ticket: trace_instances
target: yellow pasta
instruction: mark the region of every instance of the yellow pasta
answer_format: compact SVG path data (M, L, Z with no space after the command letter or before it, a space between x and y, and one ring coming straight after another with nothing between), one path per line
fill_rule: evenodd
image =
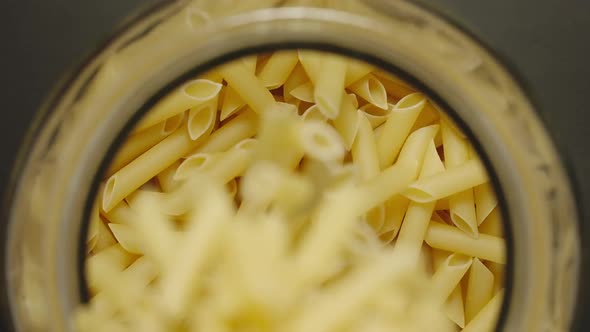
M192 140L196 140L200 137L204 135L208 135L213 128L216 119L218 102L218 98L215 97L210 100L198 106L194 107L189 110L189 114L187 122L188 131L189 135Z
M451 215L451 219L457 227L474 237L478 237L478 224L476 216L474 197L472 186L469 186L469 188L453 194L449 199L449 204ZM450 169L457 167L465 163L469 158L469 147L467 141L460 135L458 131L446 121L441 121L441 130L445 156L445 166Z
M503 291L498 291L494 296L474 318L470 323L466 325L462 332L490 332L494 331L496 324L497 318L500 311L503 298Z
M113 160L112 160L106 173L107 177L113 174L143 153L155 145L176 130L181 124L184 117L184 113L179 113L179 114L162 122L144 130L138 132L130 136L126 139L125 143L117 152Z
M314 99L320 110L327 118L334 119L338 116L340 109L344 92L346 72L346 63L344 59L338 56L332 55L323 55L320 70L316 83L315 81Z
M208 136L202 136L197 140L193 141L190 137L186 128L181 127L165 139L117 172L108 179L105 186L102 205L103 210L108 211L120 202L135 190L165 169L196 146L202 143Z
M203 79L199 79L188 82L179 89L171 93L153 106L137 125L134 130L138 132L174 116L213 98L218 95L222 87L219 83Z
M364 78L347 87L348 89L356 94L371 104L379 108L384 109L388 109L387 93L384 87L380 81L376 77L369 75Z
M227 86L224 90L223 98L221 100L220 121L223 121L242 109L246 104L241 98L235 90L231 86Z
M291 96L301 101L307 102L309 103L313 103L315 99L314 96L314 87L312 83L310 82L306 82L296 87L289 92L290 96Z
M298 62L298 56L295 52L289 51L278 51L273 53L264 66L258 76L259 78L268 89L274 89L283 85Z
M240 58L201 75L159 100L139 126L167 114L171 115L131 134L115 158L95 200L86 237L86 278L91 299L77 308L73 322L79 332L108 331L303 331L455 331L493 328L501 301L492 295L502 293L506 255L500 208L485 168L467 138L437 106L405 82L361 61L312 50L284 50ZM178 12L181 26L191 26L208 18L197 9Z
M340 111L337 117L333 121L333 125L340 135L342 139L343 143L347 150L351 149L355 140L359 126L359 117L357 113L358 102L354 94L348 94L343 97Z
M419 93L414 93L403 98L393 107L384 124L377 139L377 147L379 155L379 163L381 168L385 168L394 162L401 148L413 125L424 106L425 102L424 96Z
M485 170L479 161L475 160L469 160L460 166L448 169L443 172L431 176L412 183L404 193L405 196L414 201L421 202L428 202L447 197L454 194L468 189L486 182L487 176Z
M306 50L298 50L298 56L299 60L305 72L311 81L315 84L317 81L318 77L321 67L321 55L317 52Z
M197 147L197 149L192 150L192 153L197 153L220 152L228 149L240 141L247 138L251 137L256 133L256 129L258 124L256 115L251 110L245 110L234 118L230 120L210 135L207 140Z
M474 258L473 262L470 268L465 299L465 316L468 324L492 298L494 289L494 277L491 271L478 259Z
M411 202L408 207L394 248L404 250L404 253L409 256L411 260L417 260L421 248L424 240L424 236L434 210L435 202L420 203L418 202ZM444 166L437 152L433 141L429 144L419 178L427 177L444 171Z
M236 62L227 64L219 68L219 72L228 83L253 111L259 114L263 113L268 109L272 107L275 101L271 93L265 88L263 83L251 72L248 70L247 66L240 62Z
M493 262L505 264L505 244L502 238L484 234L480 234L479 238L475 239L471 237L457 228L451 226L440 224L436 222L431 222L427 230L425 238L425 242L429 245L434 248L450 251L480 258L481 259L493 261Z

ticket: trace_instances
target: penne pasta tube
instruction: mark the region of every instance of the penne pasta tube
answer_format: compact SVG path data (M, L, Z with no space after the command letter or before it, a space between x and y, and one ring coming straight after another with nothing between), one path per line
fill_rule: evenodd
M345 82L347 63L341 56L327 54L322 55L322 63L318 77L315 83L314 95L314 99L320 110L328 119L335 119L339 114L344 93Z
M387 94L397 99L400 99L409 94L416 92L416 90L408 85L400 79L388 73L381 71L375 71L374 75L379 78L387 92Z
M208 135L201 136L198 140L194 141L190 138L186 128L182 127L152 148L111 176L107 181L104 188L102 206L103 210L107 212L119 203L135 190L165 169L181 157L186 154L204 141Z
M107 220L111 223L128 224L135 221L137 218L137 214L132 210L131 210L126 201L123 201L117 205L112 209L108 212L101 211L101 215Z
M437 222L431 222L427 230L425 237L425 242L431 247L463 254L498 263L505 264L505 242L502 238L484 234L480 234L479 238L475 239L454 226L444 225Z
M205 172L213 167L214 160L218 158L220 153L197 153L190 156L180 163L173 176L174 179L179 182L190 177L192 174Z
M438 126L435 125L423 128L411 134L406 141L399 156L397 163L384 170L379 174L359 186L358 191L359 195L358 204L361 210L360 212L365 212L378 205L395 195L401 193L418 175L418 170L423 161L428 145L438 130Z
M410 199L417 202L428 202L437 200L455 194L483 183L487 181L487 175L483 166L476 160L469 160L462 165L454 168L448 169L442 172L423 179L420 179L409 185L407 190L403 194Z
M221 103L220 117L220 121L223 121L242 109L246 104L241 98L238 94L231 86L224 87L224 92L223 97Z
M97 232L96 243L93 252L98 253L107 248L113 246L117 242L115 238L103 221L99 220L97 224Z
M458 284L449 296L443 306L443 309L447 317L460 328L465 328L465 317L464 308L463 293L462 288Z
M299 61L297 52L289 50L285 51L277 51L272 54L258 75L259 78L268 89L275 89L283 85Z
M177 129L183 121L184 113L179 113L177 115L151 127L129 136L121 147L116 153L114 158L111 162L105 176L108 177L129 163L143 153L158 143Z
M320 70L322 65L321 62L321 54L315 51L307 50L298 50L298 57L301 64L305 72L314 85L317 81Z
M401 225L395 247L395 251L403 250L404 254L408 256L410 261L417 261L421 249L424 241L424 237L434 211L435 202L420 203L418 202L410 202ZM433 141L432 140L428 147L422 168L420 173L419 178L427 177L444 171L444 166L439 156Z
M283 86L283 96L285 102L291 102L295 98L290 94L294 89L300 86L309 81L308 77L300 63L298 63L294 68L289 76L285 82Z
M477 219L478 225L481 225L484 221L496 207L498 202L493 189L491 183L484 183L474 188L474 196L476 212Z
M186 207L181 205L173 199L170 199L175 196L172 194L153 191L137 190L125 200L129 203L128 204L130 209L135 211L139 210L144 202L149 199L155 201L157 201L161 209L161 211L164 215L173 216L179 216L187 212Z
M223 239L222 235L233 212L233 207L226 193L218 187L203 181L206 192L201 191L196 193L199 203L190 219L187 231L180 239L180 248L175 255L169 256L170 263L160 282L162 302L160 309L171 317L181 317L186 311L188 302L194 291L200 289L203 281L202 269L214 255L215 249Z
M385 110L388 108L387 93L383 85L374 75L369 75L359 80L347 88L371 104L377 107Z
M119 244L115 244L94 255L87 258L86 263L86 276L89 288L96 292L100 290L101 282L112 282L110 281L101 280L101 272L106 266L109 270L113 268L119 271L123 271L128 266L129 266L135 257L131 254L123 249Z
M189 135L192 140L196 140L200 137L204 135L209 135L213 128L216 120L217 112L218 100L217 96L210 100L200 105L194 107L189 110L189 114L187 124L188 131Z
M410 202L407 198L401 195L396 195L391 198L385 203L385 219L382 227L378 232L380 240L386 243L390 243L397 235Z
M426 101L423 95L419 93L415 93L404 97L397 104L393 106L389 114L377 139L377 147L379 158L379 164L382 169L389 166L394 162L405 140L409 134L412 127L418 116L424 107Z
M237 93L244 102L255 112L259 114L263 113L273 106L276 101L270 91L265 88L263 83L241 62L233 62L220 67L218 70L219 72L227 82Z
M132 254L140 255L144 253L141 245L141 241L138 237L138 233L130 225L110 223L109 227L117 241L120 246L126 251Z
M288 104L277 103L274 110L262 116L257 136L260 142L256 156L256 160L272 161L285 168L294 169L299 163L304 155L304 148L301 143L302 137L302 129L303 123L302 118L298 116L297 111L292 105Z
M501 218L500 210L496 206L480 226L478 231L481 233L490 235L494 236L503 237L503 226Z
M315 121L319 121L323 122L327 120L327 119L323 113L319 110L318 106L314 104L306 109L301 116L305 122L311 120Z
M181 161L176 161L168 167L161 172L156 175L156 178L163 192L169 192L173 191L178 188L181 184L181 182L174 179L174 176Z
M227 150L242 140L253 136L256 134L258 122L256 114L249 110L246 110L229 121L213 132L203 144L194 149L191 154L196 153L200 153L221 152Z
M451 219L457 227L474 237L478 237L478 224L476 215L473 189L470 187L455 193L449 197L449 204ZM441 120L441 128L442 140L444 145L445 165L448 169L457 167L465 163L469 158L469 147L466 139L460 136L459 131L446 120Z
M88 223L87 237L86 244L86 249L87 253L92 252L96 245L98 241L99 237L99 224L103 222L100 217L98 205L98 200L93 204L93 208L90 212L90 217Z
M289 92L290 96L291 96L301 101L312 103L315 101L314 96L314 87L312 83L310 82L306 82L296 87Z
M334 128L322 121L311 120L303 123L301 131L301 145L304 152L309 156L314 159L320 160L326 163L340 162L343 158L345 153L345 149L340 137Z
M196 174L202 174L212 178L221 183L225 184L237 177L243 174L246 169L250 164L253 158L255 146L257 141L253 139L247 139L228 151L221 153L213 158L210 159L210 164L201 168L193 169L187 169L183 167L183 164L190 160L190 158L185 160L179 167L175 176L179 179L188 178Z
M384 205L378 205L378 206L370 210L365 216L366 221L369 226L375 231L379 231L383 226L385 221L385 213L386 213Z
M242 62L249 72L254 73L256 73L257 69L257 67L258 57L255 55L250 55L252 56L247 56L240 58L241 63Z
M341 109L337 117L332 121L335 129L337 130L341 137L346 150L351 150L357 134L359 126L359 117L357 113L358 102L354 94L348 94L343 97L342 102Z
M492 298L494 293L494 276L490 270L477 258L474 259L469 271L465 301L465 314L466 322L469 323Z
M484 307L465 327L461 332L491 332L495 330L498 318L502 303L504 292L502 290L497 292L494 296Z
M367 104L360 107L360 110L365 113L366 116L369 120L373 129L377 129L376 132L376 136L380 135L382 130L380 126L386 121L390 113L390 109L389 108L385 110L377 107L371 104Z
M472 258L457 253L453 253L447 257L435 271L431 279L436 296L440 303L443 304L457 286L471 265L472 263Z
M485 262L486 267L491 271L494 277L494 291L492 292L496 293L501 290L504 286L505 282L505 270L506 266L505 264L501 264L489 261Z
M145 129L196 106L217 96L223 85L212 81L203 79L197 79L184 84L181 88L174 91L156 103L139 122L135 127L134 132L138 132Z
M367 118L362 112L357 112L358 122L358 131L354 142L351 151L353 163L357 169L362 180L366 181L377 175L380 171L377 147L375 138L370 124Z
M346 72L345 85L348 86L356 82L373 72L376 69L371 65L362 61L357 60L353 59L347 59L347 65Z

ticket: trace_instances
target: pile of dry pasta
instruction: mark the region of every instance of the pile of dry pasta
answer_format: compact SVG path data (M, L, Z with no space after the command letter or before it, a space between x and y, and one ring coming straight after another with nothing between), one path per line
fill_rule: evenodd
M246 57L220 66L179 87L157 102L138 124L117 153L106 174L91 215L87 246L86 275L91 299L78 310L75 320L78 331L315 331L319 332L386 331L492 331L502 302L505 247L497 201L482 164L462 132L423 95L400 80L365 63L332 54L301 50Z

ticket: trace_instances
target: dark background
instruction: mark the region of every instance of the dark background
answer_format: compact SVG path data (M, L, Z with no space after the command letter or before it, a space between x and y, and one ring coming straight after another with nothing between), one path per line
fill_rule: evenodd
M554 0L550 1L518 0L475 1L471 0L422 0L426 5L436 9L465 27L491 47L513 68L539 107L539 111L569 166L578 191L579 203L583 208L583 224L590 224L590 150L588 143L590 136L590 110L587 103L590 92L590 68L587 62L590 58L590 0ZM0 101L2 116L0 123L0 190L5 190L16 151L35 112L56 81L69 69L79 63L108 36L109 32L134 10L158 2L151 0L1 0L0 5ZM584 245L585 266L590 266L588 240ZM590 319L586 318L587 327L577 326L579 331L590 330ZM583 227L585 238L590 240L589 227ZM590 309L586 309L586 314L581 316L590 316ZM582 290L588 298L589 289Z

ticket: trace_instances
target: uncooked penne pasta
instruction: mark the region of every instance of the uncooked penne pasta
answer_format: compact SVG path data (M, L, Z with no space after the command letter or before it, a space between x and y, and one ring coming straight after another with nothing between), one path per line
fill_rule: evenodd
M384 110L388 108L387 93L383 85L377 78L372 75L369 75L347 87L351 91L371 104L375 106Z
M428 245L434 248L455 252L499 263L505 264L505 244L502 238L484 234L480 234L479 238L475 239L455 227L441 224L437 222L431 222L426 232L425 241Z
M294 97L292 96L291 92L296 88L300 86L309 81L309 79L302 66L299 62L294 68L287 79L284 83L283 88L283 96L285 102L291 102Z
M145 129L185 111L213 98L218 95L222 87L222 84L203 79L196 79L185 84L179 89L174 91L153 106L146 114L134 129L135 133Z
M415 121L422 110L426 101L423 95L419 93L414 93L402 98L398 103L394 105L384 124L379 136L377 138L377 146L379 157L379 163L381 168L385 168L394 162Z
M103 196L102 208L107 212L135 190L155 176L184 155L203 142L208 136L202 136L197 140L193 141L189 136L187 128L181 127L165 139L117 172L110 177L106 182Z
M242 63L238 62L227 64L219 68L219 72L228 83L253 111L259 114L263 113L273 106L275 102L273 95L265 88L263 83Z
M491 183L484 183L474 188L474 196L476 212L477 219L478 225L481 225L484 221L496 207L498 203Z
M460 166L445 170L445 171L417 181L411 184L404 193L405 196L414 201L421 202L428 202L447 197L454 194L484 183L487 181L487 175L483 166L478 160L469 160Z
M310 82L306 82L296 87L289 92L290 96L291 96L301 101L307 102L309 103L313 103L315 99L314 96L314 87L312 83Z
M404 254L409 256L410 261L417 260L421 248L423 244L425 234L435 207L435 202L420 203L418 202L410 202L405 214L405 216L395 246L395 250L403 250ZM433 140L428 147L422 168L420 173L419 178L427 177L440 172L444 171L444 166L437 152Z
M268 89L274 89L283 85L291 73L298 62L298 56L296 52L290 51L277 51L272 54L258 75L259 78Z
M452 221L457 227L474 237L478 237L478 225L475 208L474 194L472 189L473 185L459 192L455 193L449 197L449 204ZM448 169L452 169L465 163L469 158L469 147L466 140L462 137L454 127L450 126L446 120L441 122L441 131L444 148L445 160L445 165Z
M231 116L243 108L246 104L238 94L231 86L226 86L224 90L223 98L221 100L220 121L223 121Z
M434 286L434 290L441 306L453 291L468 270L472 263L472 258L461 254L453 253L446 258L434 273L432 277L432 282Z
M317 81L318 77L321 67L321 55L317 52L306 50L298 50L298 56L299 60L305 72L311 81L315 84Z
M192 140L196 140L200 137L204 135L208 135L213 129L216 119L218 102L218 98L215 97L210 100L200 105L194 107L189 110L189 114L187 122L187 126L189 135Z
M140 126L166 114L170 115L129 136L98 188L88 220L85 275L91 300L75 309L74 328L80 332L127 331L284 331L449 332L493 329L501 301L491 295L503 291L506 251L501 210L481 159L452 119L409 84L362 61L314 50L280 50L239 58L201 74L157 102ZM143 53L126 47L114 63L98 71L102 83L137 77L118 74L118 70L148 68L147 63L124 63ZM194 24L204 24L210 16L221 15L221 7L206 13L191 5L172 16L173 26L183 27L185 37L195 37ZM148 39L164 38L168 23L147 33ZM353 9L349 4L328 0L336 8ZM30 281L25 288L38 293L38 285ZM232 11L251 6L240 2Z
M320 110L328 119L335 119L339 114L344 93L346 70L346 61L339 56L331 55L325 55L321 58L322 63L314 89L314 99Z
M500 311L504 292L499 290L494 296L484 307L465 327L461 332L490 332L494 331L498 319L498 315Z
M373 131L369 122L365 115L361 112L357 112L358 122L358 131L351 150L353 163L354 163L360 175L363 180L368 180L377 175L380 171L377 147Z
M465 314L466 322L469 323L492 298L494 290L494 276L490 270L477 258L474 259L469 271L467 287L465 299Z
M106 177L110 176L149 149L158 143L177 129L181 124L184 117L184 113L180 113L175 116L144 130L138 132L128 137L125 142L117 152L113 160L112 160L106 173Z
M359 119L357 112L358 102L354 94L348 94L343 97L340 111L337 117L333 121L334 128L338 131L347 150L351 150L357 134L359 126Z
M258 123L256 114L249 110L245 110L223 125L209 136L208 139L190 153L204 153L225 151L233 146L240 141L255 135Z
M348 59L347 62L346 74L345 85L348 86L356 82L374 71L375 69L374 67L364 62L352 59Z

